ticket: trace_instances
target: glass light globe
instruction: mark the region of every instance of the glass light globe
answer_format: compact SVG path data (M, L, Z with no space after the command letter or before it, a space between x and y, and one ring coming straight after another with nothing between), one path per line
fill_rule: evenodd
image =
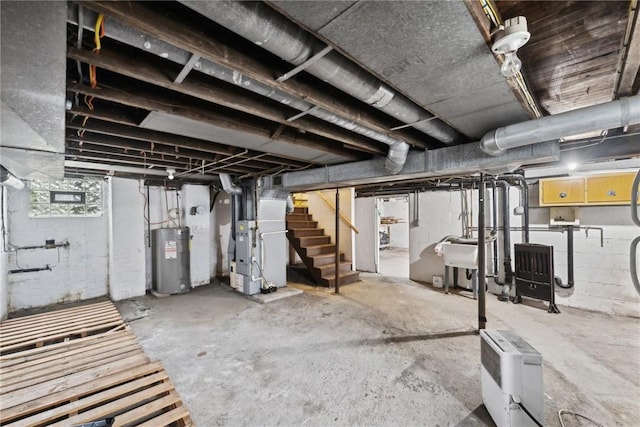
M501 67L501 72L503 76L508 77L513 77L520 71L522 64L521 60L516 55L515 51L511 51L504 54L505 58L503 63Z

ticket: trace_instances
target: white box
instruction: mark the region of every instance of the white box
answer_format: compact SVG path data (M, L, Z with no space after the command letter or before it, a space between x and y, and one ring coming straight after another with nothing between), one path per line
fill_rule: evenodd
M435 288L443 288L443 277L441 276L433 276L432 279L432 283Z

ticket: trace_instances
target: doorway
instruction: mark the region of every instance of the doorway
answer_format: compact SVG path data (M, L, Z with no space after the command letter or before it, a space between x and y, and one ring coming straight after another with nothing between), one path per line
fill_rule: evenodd
M409 278L409 199L408 195L393 196L379 197L377 201L378 219L379 274L392 277Z

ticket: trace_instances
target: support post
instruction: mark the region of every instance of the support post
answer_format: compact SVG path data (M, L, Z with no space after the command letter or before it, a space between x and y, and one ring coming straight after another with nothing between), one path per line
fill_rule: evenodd
M478 330L485 329L486 325L486 300L485 287L486 289L485 252L486 247L485 243L485 177L483 172L480 176L478 188L478 198L479 202L478 209Z
M340 277L340 247L339 243L340 235L340 193L338 188L336 188L335 203L335 271L334 275L335 291L336 294L339 293Z

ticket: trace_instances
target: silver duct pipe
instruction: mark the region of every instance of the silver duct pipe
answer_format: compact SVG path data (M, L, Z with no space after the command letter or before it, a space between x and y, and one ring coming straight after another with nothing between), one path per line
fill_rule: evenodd
M389 173L396 174L400 172L406 160L406 156L410 147L405 142L320 108L314 108L314 105L302 99L286 93L219 64L200 58L194 66L195 70L262 96L266 97L337 126L391 146L385 167ZM139 33L112 19L106 27L106 36L118 41L138 48L184 66L191 60L192 55L186 51L149 36L142 37ZM97 14L83 7L83 21L87 30L94 30L89 23L95 22ZM78 26L75 8L70 4L68 11L67 21Z
M185 5L296 66L304 63L326 46L304 30L261 2L237 2L233 1L205 2L195 0L181 0ZM394 117L403 123L410 124L415 128L446 144L461 143L464 138L461 134L386 85L335 51L330 52L307 67L305 71L358 99Z
M13 190L18 191L22 190L25 186L25 182L11 174L4 166L0 165L0 186L6 187Z
M481 149L488 154L496 156L505 150L591 131L611 129L640 123L640 94L607 103L583 108L551 116L541 118L499 128L486 134L480 142Z
M289 214L293 213L294 211L294 207L295 207L292 195L290 193L287 197L286 202L286 213Z
M219 177L224 191L231 195L242 195L242 188L233 184L231 178L229 174L221 173Z

